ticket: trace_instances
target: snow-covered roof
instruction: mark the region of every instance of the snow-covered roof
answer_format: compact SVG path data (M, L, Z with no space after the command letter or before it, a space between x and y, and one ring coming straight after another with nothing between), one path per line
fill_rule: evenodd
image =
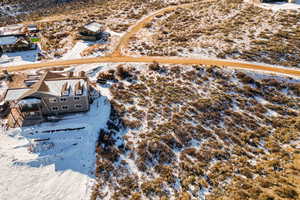
M17 103L20 105L36 104L42 103L41 102L41 100L36 98L27 98L29 99L24 99Z
M24 26L21 24L17 24L15 25L11 25L4 27L0 27L0 35L9 35L22 34L23 32L23 30L22 30Z
M63 86L67 83L70 93L71 96L75 94L75 85L79 82L83 87L83 95L87 95L87 82L83 79L71 79L67 80L47 80L44 82L47 86L48 88L48 92L45 93L50 94L56 96L61 96Z
M0 37L0 45L8 45L15 44L18 38L13 36L7 36L5 37Z
M85 78L77 77L66 77L60 74L58 74L50 72L46 72L40 80L39 80L35 83L30 88L26 88L8 89L5 95L4 101L8 101L21 100L30 97L34 97L34 95L38 93L42 95L62 96L63 91L63 87L67 87L67 89L69 92L68 96L75 96L77 91L74 90L79 90L81 95L87 96L88 94L88 83L86 79Z
M18 89L8 89L5 97L5 101L11 101L16 100L18 99L28 91L31 89L29 88L22 88Z
M91 31L94 32L98 32L102 30L103 29L103 25L100 24L95 22L92 22L92 23L85 25L84 28L86 28L86 29Z
M33 24L29 24L31 25L28 25L27 29L30 31L34 31L38 29L37 25Z

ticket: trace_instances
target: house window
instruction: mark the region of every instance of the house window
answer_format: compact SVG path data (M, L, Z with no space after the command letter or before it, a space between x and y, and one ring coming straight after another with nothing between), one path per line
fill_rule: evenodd
M80 101L80 97L74 97L74 100L78 101L79 99Z
M82 108L82 105L78 104L77 104L76 103L75 108L79 108L77 109Z
M57 99L55 98L49 98L49 102L52 103L56 103L57 101Z
M65 98L60 98L60 101L63 102L67 101L67 99Z
M35 112L30 112L31 117L32 116L35 115Z
M69 95L69 91L67 90L62 93L64 97L65 96L68 96Z
M68 110L68 106L62 106L63 111L64 110Z
M76 95L82 95L82 90L78 89L80 90L76 90Z
M54 106L56 107L52 107L52 111L58 111L58 107Z

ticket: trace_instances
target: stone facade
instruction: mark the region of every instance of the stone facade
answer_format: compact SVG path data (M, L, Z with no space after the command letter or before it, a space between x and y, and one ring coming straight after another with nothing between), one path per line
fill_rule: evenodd
M43 103L42 110L43 114L48 115L53 115L69 113L80 112L84 112L89 110L89 96L64 96L60 97L50 97L42 98L42 105Z
M10 102L12 109L9 118L9 126L12 127L34 125L42 122L50 116L55 116L70 113L84 112L89 110L90 106L90 96L89 91L90 87L88 79L85 77L85 73L81 72L78 76L73 76L73 74L68 74L67 76L50 72L46 72L36 83L29 87L24 88L10 89L7 90L4 100Z

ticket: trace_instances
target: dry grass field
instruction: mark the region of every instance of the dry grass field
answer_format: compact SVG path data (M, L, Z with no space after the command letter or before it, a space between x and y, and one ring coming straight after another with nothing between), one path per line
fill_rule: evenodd
M30 22L37 22L41 30L42 46L43 53L50 58L55 57L59 57L62 55L76 43L76 35L78 28L89 22L95 21L106 26L108 30L116 34L114 41L118 40L119 35L127 31L129 27L143 17L150 13L170 5L186 3L196 1L194 0L187 0L165 1L156 0L150 1L134 0L130 1L126 0L78 0L63 4L55 4L53 3L47 7L50 2L42 6L37 6L32 0L25 8L32 6L32 9L25 16L21 15L18 17L8 17L15 21L5 20L1 20L0 25L26 21ZM112 43L109 47L113 48Z
M134 37L132 39L128 49L128 54L155 56L182 56L186 57L195 56L203 56L251 61L287 66L300 67L300 10L281 10L275 11L259 7L255 5L246 3L241 0L223 0L219 1L201 1L196 5L189 8L181 8L164 16L158 16Z
M219 199L242 200L250 199L273 200L300 199L299 181L300 171L296 164L299 160L299 148L300 122L299 114L300 106L300 80L213 67L193 66L188 67L178 66L164 66L154 63L140 68L128 65L119 65L116 70L111 70L99 73L99 78L109 81L105 87L111 84L112 105L113 109L107 130L101 130L99 138L99 144L97 148L97 168L96 172L97 180L92 199L185 199L202 199L215 200Z

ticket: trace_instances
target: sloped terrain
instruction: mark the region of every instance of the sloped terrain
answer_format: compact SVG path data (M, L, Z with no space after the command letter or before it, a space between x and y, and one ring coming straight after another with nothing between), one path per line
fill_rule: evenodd
M107 129L100 132L99 144L97 148L97 167L96 174L98 184L94 187L93 199L162 199L244 199L280 199L300 199L299 180L299 169L296 164L295 158L299 155L300 118L299 117L300 81L296 79L230 70L213 67L203 68L203 66L161 66L156 63L136 69L129 65L121 65L115 70L100 73L99 78L109 80L109 84L101 86L106 89L111 84L110 88L113 110Z
M235 59L287 66L299 67L300 57L299 58L300 50L300 9L290 9L276 10L266 9L254 4L247 3L241 0L228 0L216 1L202 1L188 8L181 8L164 16L158 16L134 37L128 49L128 54L155 56L159 56L163 55L168 56L199 57L204 56L231 59Z

